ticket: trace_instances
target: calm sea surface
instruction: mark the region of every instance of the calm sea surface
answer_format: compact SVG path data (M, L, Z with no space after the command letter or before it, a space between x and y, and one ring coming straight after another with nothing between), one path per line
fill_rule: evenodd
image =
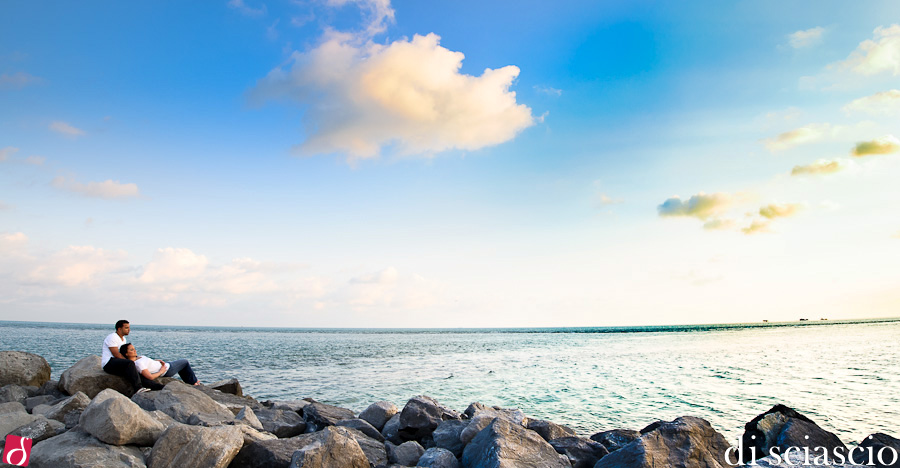
M747 421L779 402L801 411L823 427L838 434L845 443L854 443L877 431L900 437L900 321L864 321L860 322L804 322L800 324L772 324L623 328L468 330L341 330L197 328L132 325L130 340L141 354L163 359L188 358L203 383L236 376L247 393L259 399L293 399L307 397L359 411L377 400L389 400L401 407L410 397L424 393L461 412L471 401L522 409L527 415L569 425L583 435L614 428L640 428L658 419L669 420L687 414L707 419L733 442ZM55 380L67 367L88 354L99 354L103 338L112 331L112 325L0 322L0 349L39 353L50 362Z

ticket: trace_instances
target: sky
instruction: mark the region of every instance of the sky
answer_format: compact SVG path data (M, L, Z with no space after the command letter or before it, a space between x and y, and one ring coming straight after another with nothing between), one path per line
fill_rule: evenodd
M8 0L0 3L0 320L185 325L291 327L570 327L900 317L900 4L893 1L622 2L314 0L233 0L198 2L39 2Z

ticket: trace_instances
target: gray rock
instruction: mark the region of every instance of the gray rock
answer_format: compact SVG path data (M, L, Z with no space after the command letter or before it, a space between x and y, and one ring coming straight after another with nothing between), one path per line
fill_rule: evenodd
M375 468L382 468L386 467L388 462L385 444L369 437L357 430L340 426L334 426L334 429L342 431L351 437L355 439L357 443L363 451L371 466Z
M306 422L308 426L307 431L318 431L323 429L328 426L334 426L338 421L355 418L355 414L348 409L316 402L314 402L305 407L303 411L303 418Z
M293 411L298 413L302 415L303 409L311 403L304 400L279 400L272 402L272 409L285 410Z
M871 460L876 468L896 468L900 467L900 439L881 433L877 433L869 436L857 445L864 452L855 451L853 454L853 462L860 464L868 464ZM870 450L874 456L869 460L869 454ZM896 460L894 460L894 452L898 455Z
M547 441L563 437L576 436L576 431L566 426L557 424L550 421L542 420L530 420L527 425L527 429L535 431L543 438Z
M380 442L384 442L384 437L378 430L365 420L361 419L349 419L345 420L337 421L337 426L352 428L361 432L365 435Z
M381 432L385 439L386 440L398 445L406 441L399 435L400 423L400 414L398 413L386 422Z
M472 468L568 468L569 464L559 457L553 447L536 433L503 418L495 418L488 426L478 433L476 437L465 447L462 459L463 467Z
M293 454L308 444L312 443L319 439L324 430L317 433L306 434L291 438L262 440L257 440L245 445L231 463L230 468L287 468L291 463Z
M242 432L243 440L243 447L258 441L269 440L277 440L278 438L274 435L267 432L257 430L247 425L242 424L238 424L234 426Z
M59 383L59 389L70 395L80 392L84 393L91 399L105 389L111 388L127 396L131 396L135 392L130 384L122 377L106 373L100 366L101 358L95 355L91 355L80 360L68 369L62 373Z
M264 430L264 427L251 408L245 405L235 416L235 421L240 423L245 424L257 430Z
M641 437L641 435L638 431L623 429L612 429L614 430L602 431L590 436L590 439L603 444L609 452L615 451Z
M27 412L26 407L21 403L16 401L12 402L0 403L0 418L4 414L8 413Z
M17 402L24 405L28 397L28 392L24 387L16 384L9 384L0 388L0 403L13 402Z
M364 453L355 440L339 428L328 427L322 431L298 437L298 439L303 439L304 443L293 455L289 466L293 468L369 468L369 463Z
M460 433L460 440L463 445L467 445L479 432L491 424L496 419L503 419L497 413L485 411L477 414L474 417Z
M67 430L64 424L54 420L50 420L42 416L37 416L33 421L17 428L9 433L12 435L30 438L34 445L42 441L61 434Z
M433 442L435 447L449 450L457 457L461 456L465 445L461 440L461 434L470 421L448 420L438 425L438 426L432 434Z
M29 468L82 468L93 467L116 468L146 468L144 457L140 449L132 446L113 446L102 443L85 432L76 429L54 437L47 439L33 447L29 464Z
M240 411L243 407L247 406L255 410L265 408L262 404L253 398L245 396L241 396L219 391L203 385L191 387L202 392L215 401L229 408L235 414Z
M182 424L175 421L171 416L161 411L155 410L153 411L147 411L148 415L158 422L159 422L166 428L176 424Z
M81 392L77 392L72 396L54 404L49 409L39 414L42 414L49 419L53 419L65 423L67 414L74 412L80 412L90 404L91 400L87 395ZM40 405L33 410L33 413L37 413L38 408L42 405Z
M59 399L68 396L59 390L59 381L49 380L42 385L38 390L34 396L52 396Z
M664 422L635 441L604 457L596 463L595 468L645 468L665 466L670 467L703 467L716 468L732 466L726 460L725 455L730 446L723 435L714 430L708 422L700 418L685 416L670 422Z
M386 422L399 412L398 407L391 402L387 401L380 401L370 405L359 414L359 418L364 420L380 431L383 429Z
M0 351L0 387L12 384L26 386L32 386L39 387L50 380L51 370L50 366L44 358L38 355L24 352L14 351Z
M234 414L224 406L218 403L194 386L187 385L178 381L174 381L167 384L158 394L155 398L155 409L162 411L170 416L178 422L187 423L193 415L203 414L207 420L211 419L225 422L234 420Z
M0 439L4 438L10 433L22 426L29 424L40 418L40 416L33 415L23 412L16 411L14 412L8 412L0 415Z
M388 459L390 463L406 466L415 466L426 450L416 441L408 441L399 445L395 445L389 442L385 444Z
M836 449L841 451L847 453L846 447L836 435L821 428L814 423L794 418L791 418L783 427L777 439L776 443L783 453L790 447L808 447L811 449L822 447L828 450L829 454L834 454Z
M238 427L230 426L210 428L179 425L174 425L165 430L153 446L148 464L149 468L180 468L184 467L205 468L224 468L228 466L243 446L244 439L242 431Z
M461 468L456 457L451 451L441 448L434 447L427 450L425 452L418 461L416 466L422 467L441 468Z
M399 430L401 437L410 440L418 440L430 435L443 420L454 419L459 419L459 414L442 406L434 399L427 396L421 395L410 399L404 407L400 414L400 426Z
M308 426L304 419L295 412L291 411L267 409L259 409L255 414L262 426L264 430L273 434L280 438L289 438L307 432Z
M780 447L782 454L789 446L808 447L823 446L829 449L840 448L845 449L844 445L835 435L823 430L807 417L791 408L780 404L774 406L769 410L757 416L745 425L745 431L742 436L743 459L760 458L769 455L772 447Z
M42 404L35 407L31 410L31 413L37 415L44 415L49 411L52 406L46 404ZM59 402L58 400L57 403Z
M153 411L157 410L156 405L156 399L160 392L154 391L144 392L138 393L132 396L131 400L139 406L146 411Z
M65 414L64 419L64 423L67 430L76 427L79 423L82 412L80 409L76 411L71 411Z
M220 391L220 392L237 396L243 396L242 388L238 380L234 378L225 380L221 380L208 385L208 387L214 390Z
M98 394L83 411L80 417L79 423L84 430L102 442L114 445L127 445L152 446L165 429L163 425L125 396L112 389L107 389Z
M40 395L38 396L30 397L25 400L25 406L26 410L30 412L37 406L43 404L52 405L61 400L57 398L52 395Z
M567 436L558 438L549 441L551 445L559 454L563 454L574 468L591 468L595 465L597 461L610 453L601 443L585 438L574 436Z
M465 418L470 419L474 417L477 412L489 409L491 408L479 402L472 402L467 408L464 412Z

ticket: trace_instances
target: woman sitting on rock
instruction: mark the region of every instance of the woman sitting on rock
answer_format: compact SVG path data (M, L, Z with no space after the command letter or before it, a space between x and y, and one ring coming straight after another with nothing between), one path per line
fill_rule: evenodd
M145 387L155 390L163 388L154 380L161 376L166 377L172 377L177 374L181 377L184 382L191 385L199 385L200 383L194 373L189 363L186 359L181 359L167 363L161 360L155 360L145 356L138 356L136 350L132 344L126 343L120 347L120 353L128 359L134 362L136 368L140 374Z

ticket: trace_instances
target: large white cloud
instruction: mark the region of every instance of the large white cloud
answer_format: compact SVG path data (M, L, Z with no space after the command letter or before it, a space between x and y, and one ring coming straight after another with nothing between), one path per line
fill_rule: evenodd
M516 102L516 94L509 89L520 72L515 65L485 70L479 77L460 73L464 54L441 47L439 37L433 34L398 40L387 45L376 44L369 41L363 44L354 35L331 32L319 46L305 53L295 52L287 65L274 69L251 92L256 99L291 99L305 106L307 139L296 148L300 155L342 153L353 159L376 157L387 146L400 155L430 155L450 149L474 150L508 141L535 122L530 108Z
M879 27L874 30L872 39L864 41L850 55L847 59L834 65L838 68L849 70L862 75L873 75L888 72L895 76L900 75L900 23L885 27Z
M98 182L90 182L86 184L80 183L72 179L61 176L52 179L52 185L57 188L69 191L90 197L110 199L123 198L132 198L141 196L137 185L133 183L121 183L117 181L109 180Z

